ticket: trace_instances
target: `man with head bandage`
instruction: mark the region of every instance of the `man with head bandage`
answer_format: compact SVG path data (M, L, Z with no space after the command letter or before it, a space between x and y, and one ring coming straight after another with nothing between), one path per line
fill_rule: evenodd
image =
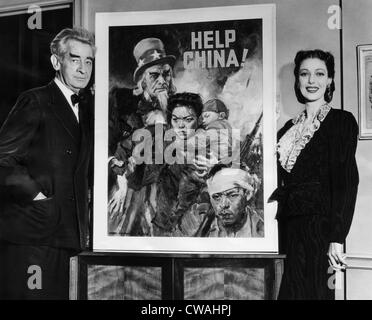
M256 178L244 170L236 168L230 168L219 166L211 170L210 177L207 181L208 191L215 214L215 221L212 223L209 234L210 237L264 237L264 225L263 214L250 207L249 201L254 195L257 189L257 183Z

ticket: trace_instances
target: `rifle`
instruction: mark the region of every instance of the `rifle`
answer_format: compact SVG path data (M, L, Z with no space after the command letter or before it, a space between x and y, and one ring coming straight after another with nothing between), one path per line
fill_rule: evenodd
M245 139L241 145L240 158L241 163L243 163L248 164L249 160L249 156L252 144L260 127L263 116L263 112L261 112L261 113L253 128L251 132L247 134Z
M204 216L203 220L200 224L198 228L198 229L193 236L196 237L207 237L208 233L213 222L215 218L215 214L213 208L210 207L204 214Z

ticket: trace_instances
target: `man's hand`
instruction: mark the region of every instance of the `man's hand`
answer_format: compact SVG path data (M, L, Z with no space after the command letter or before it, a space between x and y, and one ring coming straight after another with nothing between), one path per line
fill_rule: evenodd
M124 162L114 157L111 157L109 160L109 164L111 168L115 166L120 167L122 167L124 164Z
M39 192L33 200L33 201L42 200L48 198L41 192Z
M343 270L347 267L346 260L346 255L342 253L342 244L334 242L331 242L329 246L328 255L327 253L328 257L329 263L335 271Z
M115 219L123 212L126 195L128 187L127 186L127 180L125 176L125 174L121 175L123 176L119 175L117 177L117 189L110 200L109 203L108 207L110 219Z

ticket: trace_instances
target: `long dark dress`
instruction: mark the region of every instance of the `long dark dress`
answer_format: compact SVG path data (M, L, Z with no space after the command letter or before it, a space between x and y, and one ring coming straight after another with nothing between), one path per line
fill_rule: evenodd
M279 178L279 187L273 194L271 198L278 201L278 219L282 252L286 254L286 259L283 277L278 299L334 299L334 292L330 278L333 272L329 267L327 254L330 242L344 243L350 228L354 210L359 179L355 156L357 142L358 126L352 114L341 110L331 109L317 131L299 154L292 170L288 173L278 162ZM288 121L278 134L279 140L291 127L294 122Z

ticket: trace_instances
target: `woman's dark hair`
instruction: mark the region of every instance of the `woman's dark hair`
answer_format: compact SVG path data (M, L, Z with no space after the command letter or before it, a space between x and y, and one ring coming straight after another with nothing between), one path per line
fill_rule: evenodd
M173 110L177 107L188 107L195 111L195 113L198 119L199 118L202 112L203 106L202 100L199 94L192 93L188 92L184 92L182 93L177 93L169 97L167 111L167 117L168 123L171 123L171 118Z
M294 60L295 66L294 70L295 82L294 87L295 93L297 98L300 103L306 103L306 100L301 93L299 86L299 72L301 63L306 59L311 58L317 58L321 60L325 63L327 69L328 77L332 79L331 84L327 86L324 96L325 102L330 102L333 97L333 93L335 90L334 75L335 77L335 69L334 56L330 52L326 52L319 49L311 50L301 51L297 52L296 56Z

